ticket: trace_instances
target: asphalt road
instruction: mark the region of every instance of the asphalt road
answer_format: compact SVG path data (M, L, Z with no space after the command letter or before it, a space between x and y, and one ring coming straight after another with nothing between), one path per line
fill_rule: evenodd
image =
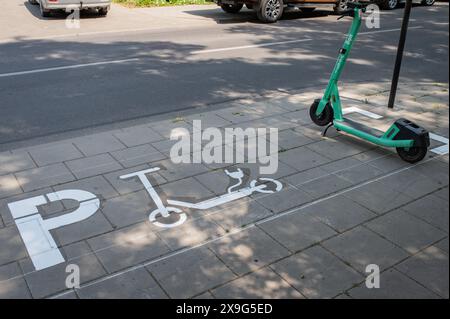
M0 21L9 27L0 40L0 147L57 133L71 131L205 105L211 105L250 94L262 94L275 90L291 90L325 84L334 64L338 50L351 21L347 19L338 21L325 10L308 15L297 12L286 14L283 20L271 25L259 24L253 13L245 10L233 18L214 7L173 8L159 9L157 19L151 19L153 11L145 9L127 14L127 9L114 7L113 11L125 12L124 16L112 15L106 18L84 17L77 36L73 30L61 31L60 25L65 21L61 17L48 20L38 19L37 8L22 4L24 0L11 0L20 16L2 14ZM447 4L432 7L414 7L412 16L401 80L417 82L448 82L448 30L449 12ZM364 28L343 76L344 82L390 81L403 9L382 13L381 30ZM16 34L22 24L34 34ZM133 29L133 21L139 21L139 28ZM107 19L121 19L116 25ZM170 13L165 17L163 9ZM47 27L58 24L59 28ZM88 26L83 29L84 20Z

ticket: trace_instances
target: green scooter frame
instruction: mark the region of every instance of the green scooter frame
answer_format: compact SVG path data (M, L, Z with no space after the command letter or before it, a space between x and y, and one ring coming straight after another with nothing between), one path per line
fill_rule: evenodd
M411 163L415 163L421 160L426 156L428 148L430 144L428 132L412 122L405 119L399 119L385 132L376 130L346 118L343 115L341 101L339 95L338 82L348 57L355 41L362 22L362 15L365 11L367 4L363 4L355 2L349 2L349 7L351 7L341 18L346 15L353 17L353 21L343 46L340 50L339 56L323 96L320 100L316 100L311 106L310 111L310 116L314 123L320 126L334 126L338 131L342 131L377 145L387 147L395 147L400 157L404 160Z

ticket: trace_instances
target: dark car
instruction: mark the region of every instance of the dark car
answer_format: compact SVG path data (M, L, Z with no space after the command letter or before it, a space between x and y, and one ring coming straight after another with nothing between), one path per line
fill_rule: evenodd
M339 14L347 10L347 2L352 0L211 0L218 4L225 12L233 14L238 12L242 9L244 5L249 9L255 10L259 20L269 23L275 22L282 16L285 6L297 7L304 12L310 12L314 10L318 7L325 6L329 7L333 6L335 12ZM399 5L399 3L404 2L404 0L374 0L373 2L379 5L383 9L393 9ZM436 0L415 0L425 5L433 5Z

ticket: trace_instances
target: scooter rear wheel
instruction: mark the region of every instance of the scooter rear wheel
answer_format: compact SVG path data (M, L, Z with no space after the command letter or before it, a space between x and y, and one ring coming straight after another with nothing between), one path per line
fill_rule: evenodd
M396 148L397 152L401 159L409 163L416 163L424 159L427 153L428 149L425 147L412 147L408 149L404 148Z
M314 101L310 108L310 117L311 119L316 125L321 126L325 126L329 124L333 121L334 114L333 109L330 104L328 102L323 111L320 115L316 115L316 112L320 102L320 100L315 100L317 101Z

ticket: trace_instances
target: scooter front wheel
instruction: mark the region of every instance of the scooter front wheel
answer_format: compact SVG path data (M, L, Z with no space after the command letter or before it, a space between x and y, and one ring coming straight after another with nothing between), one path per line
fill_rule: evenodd
M331 103L327 103L324 109L320 115L316 114L320 101L321 100L315 100L311 106L309 111L311 120L317 125L320 126L325 126L329 124L333 121L334 114L333 109L330 104Z
M401 159L409 163L416 163L424 159L427 153L428 149L425 147L413 147L409 148L396 148L397 152Z

